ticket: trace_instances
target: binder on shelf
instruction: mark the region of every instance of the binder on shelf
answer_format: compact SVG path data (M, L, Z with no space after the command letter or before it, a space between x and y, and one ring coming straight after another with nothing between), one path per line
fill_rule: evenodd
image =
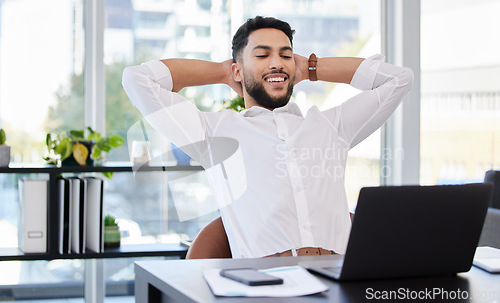
M86 229L86 248L94 252L99 253L103 251L103 229L104 231L103 222L103 180L98 178L90 177L85 177L86 187L86 223L85 221Z
M60 178L62 179L58 179L59 201L59 242L58 249L60 254L67 253L69 252L69 240L70 232L69 228L70 220L70 183L68 179Z
M47 253L47 213L48 191L48 180L23 179L18 182L19 190L19 203L18 224L18 244L20 249L25 253Z
M75 253L85 253L85 206L85 202L86 182L80 178L74 177L69 179L71 183L71 212L71 251Z
M72 204L73 182L72 183L70 179L65 179L68 186L68 193L67 198L68 198L65 202L65 216L67 221L66 223L68 228L67 229L67 233L64 237L65 244L64 245L65 247L64 252L69 253L67 254L71 253L72 247L72 235L73 231L72 224L73 224L72 219L73 209Z
M79 244L81 253L85 253L86 251L86 246L85 248L86 240L86 226L85 228L86 220L86 208L87 204L86 199L87 184L86 180L82 180L82 185L80 188L80 214L79 212L80 218L80 231Z

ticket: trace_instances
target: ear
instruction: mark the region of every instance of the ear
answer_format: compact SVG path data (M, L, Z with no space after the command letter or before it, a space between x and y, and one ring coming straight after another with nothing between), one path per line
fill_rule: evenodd
M240 63L233 63L231 67L231 71L234 79L236 82L242 82L243 78L242 80L241 65Z

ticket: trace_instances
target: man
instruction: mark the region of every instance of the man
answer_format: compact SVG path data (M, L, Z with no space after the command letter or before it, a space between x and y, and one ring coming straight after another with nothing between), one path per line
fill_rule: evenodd
M383 63L380 54L366 59L354 58L307 58L293 53L292 36L294 32L287 23L273 18L256 17L247 21L233 37L233 59L218 63L197 60L177 59L157 60L124 69L123 86L134 104L140 109L152 126L179 146L197 145L188 151L205 167L219 203L222 218L234 258L315 254L345 253L350 229L350 219L344 185L344 172L348 151L382 125L397 107L410 88L413 80L412 70ZM295 103L288 103L295 84L308 79L350 84L363 91L337 107L324 111L313 106L304 116ZM201 113L192 103L175 93L185 87L210 84L225 83L244 97L246 109L240 113L227 110L217 113ZM227 138L236 142L233 157L225 161L215 155L217 149L210 146L211 138ZM215 169L217 163L225 164Z

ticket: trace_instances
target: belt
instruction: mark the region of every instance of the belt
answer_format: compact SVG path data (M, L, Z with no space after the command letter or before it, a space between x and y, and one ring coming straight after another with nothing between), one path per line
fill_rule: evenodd
M296 256L317 255L332 255L336 254L333 250L329 250L317 247L305 247L301 248L296 248L266 256L267 257L277 257Z

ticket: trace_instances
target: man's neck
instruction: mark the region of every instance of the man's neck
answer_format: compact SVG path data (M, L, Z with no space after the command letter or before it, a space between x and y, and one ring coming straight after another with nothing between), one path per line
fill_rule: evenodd
M244 93L244 97L245 109L250 109L250 108L255 106L264 108L269 110L272 111L275 109L263 106L258 103L249 95L245 92Z
M248 109L254 106L260 106L245 90L244 93L244 100L245 108Z

